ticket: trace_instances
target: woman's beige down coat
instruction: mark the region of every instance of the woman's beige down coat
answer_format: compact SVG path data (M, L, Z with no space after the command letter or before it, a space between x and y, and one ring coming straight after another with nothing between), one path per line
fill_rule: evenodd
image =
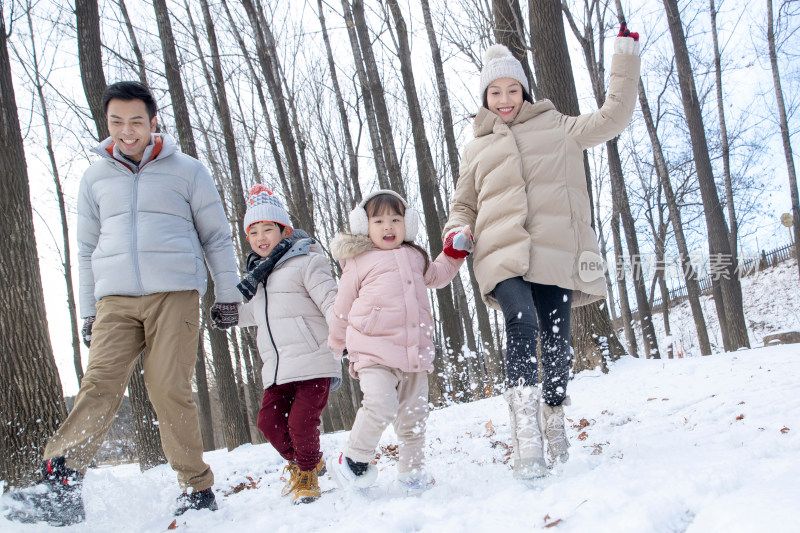
M273 385L324 377L341 378L341 364L334 357L327 344L328 334L328 324L337 292L337 285L331 274L329 263L320 246L313 239L301 239L294 243L291 249L281 259L267 279L266 292L263 283L259 285L257 292L248 303L239 305L239 327L257 326L257 345L263 364L262 374L263 386L267 388Z
M614 54L612 61L608 94L605 103L598 111L572 118L557 111L548 99L531 104L524 102L516 118L507 125L494 113L482 107L474 121L474 139L465 148L453 203L444 234L466 224L472 226L475 239L474 268L484 301L493 308L501 309L492 293L499 281L521 276L528 281L573 290L572 306L585 305L605 297L603 266L590 218L591 214L582 151L611 139L622 132L629 122L636 102L640 63L638 55Z

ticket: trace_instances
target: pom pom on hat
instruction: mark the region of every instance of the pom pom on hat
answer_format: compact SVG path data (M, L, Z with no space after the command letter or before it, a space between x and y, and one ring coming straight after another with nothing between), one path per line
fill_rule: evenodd
M489 47L484 54L484 66L481 72L479 96L482 98L484 93L489 85L495 80L503 78L510 78L514 79L520 83L527 93L530 93L529 83L521 64L512 54L510 50L505 46L501 44L496 44Z
M247 208L244 220L245 231L248 231L250 226L257 222L274 222L290 228L292 227L288 213L279 198L269 189L263 185L257 184L250 189L247 204Z

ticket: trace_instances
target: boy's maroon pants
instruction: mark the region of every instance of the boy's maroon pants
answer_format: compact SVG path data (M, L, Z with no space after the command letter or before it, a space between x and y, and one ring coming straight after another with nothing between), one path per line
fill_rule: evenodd
M258 414L257 426L281 456L287 460L296 462L300 470L309 471L315 468L322 456L320 449L320 416L328 401L330 378L319 378L270 386L264 391L261 408Z

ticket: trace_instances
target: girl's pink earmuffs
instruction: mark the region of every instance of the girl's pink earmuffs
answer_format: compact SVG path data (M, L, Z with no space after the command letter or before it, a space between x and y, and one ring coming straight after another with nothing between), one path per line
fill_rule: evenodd
M349 221L351 233L362 235L368 235L368 217L364 207L369 200L382 194L387 194L395 197L401 201L405 208L405 213L404 217L405 225L405 242L413 242L418 231L419 221L419 217L417 211L409 206L405 199L397 193L391 190L381 189L367 195L362 200L349 214Z

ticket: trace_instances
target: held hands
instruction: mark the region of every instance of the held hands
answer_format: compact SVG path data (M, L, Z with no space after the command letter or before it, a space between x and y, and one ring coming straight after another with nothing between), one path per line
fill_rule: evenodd
M210 311L212 322L212 327L223 330L238 325L238 307L236 303L214 303L211 308Z
M468 224L459 230L453 230L446 236L443 249L443 252L450 257L457 259L463 259L474 249L474 241Z
M85 317L84 323L81 330L81 335L83 342L88 349L90 346L92 335L92 326L95 321L96 317L95 316Z
M624 21L620 23L620 30L615 40L614 47L615 53L619 54L638 55L640 47L639 40L639 36L638 32L632 32L627 28L627 24Z

